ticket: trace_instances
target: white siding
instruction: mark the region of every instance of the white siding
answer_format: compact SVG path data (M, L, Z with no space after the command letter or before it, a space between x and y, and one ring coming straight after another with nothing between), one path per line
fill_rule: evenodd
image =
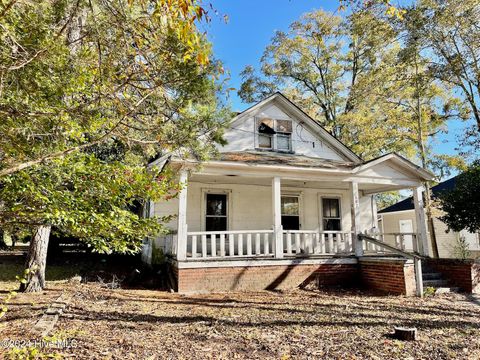
M232 128L227 130L224 136L228 144L220 148L220 152L226 152L250 150L254 150L256 146L255 138L256 134L255 123L255 116L260 118L265 117L281 120L292 120L292 149L296 154L333 160L345 160L345 158L333 149L322 139L304 124L291 117L274 105L270 104L249 117L233 123Z
M440 258L450 258L455 257L455 253L454 249L459 235L459 233L451 231L447 231L447 226L437 218L434 218L434 224L436 239ZM416 229L416 219L414 210L408 210L399 212L382 214L383 224L383 229L379 229L386 233L396 233L400 232L399 224L400 220L411 220L413 224L414 229ZM475 251L480 250L477 234L473 234L463 231L470 246L470 250ZM393 237L388 237L387 241L393 245L394 243Z
M270 186L235 184L205 184L197 182L190 182L188 187L187 202L187 217L188 231L204 231L205 190L213 191L217 190L220 192L227 191L229 195L229 230L252 230L271 229L273 224L272 205L272 190ZM351 230L351 202L348 190L335 190L307 188L282 187L282 193L300 195L300 220L303 230L321 229L321 197L336 197L341 198L342 230L347 231ZM360 198L361 220L360 229L363 232L372 228L372 217L371 196ZM178 199L173 199L167 202L155 202L155 215L160 216L176 214L178 207ZM176 230L177 223L175 218L168 226L171 230Z

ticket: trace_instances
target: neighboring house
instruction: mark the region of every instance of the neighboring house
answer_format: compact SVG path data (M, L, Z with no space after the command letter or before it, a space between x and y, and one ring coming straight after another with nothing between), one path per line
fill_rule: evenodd
M449 231L446 225L439 218L441 214L439 209L433 209L433 228L440 258L451 258L460 257L461 248L468 248L471 257L477 257L480 253L480 235L477 233L471 233L465 230L459 232ZM409 233L413 233L416 226L416 219L413 198L410 197L379 211L379 228L381 232L387 234L406 233L405 240L405 245L407 250L411 249L412 245ZM433 201L437 197L440 192L451 190L455 187L456 176L435 186L431 188ZM385 241L394 244L393 235L385 235ZM465 246L460 246L459 241L461 238L464 242ZM430 241L430 232L427 231L427 235Z
M186 159L173 155L163 157L150 164L160 168L169 167L179 172L179 180L187 184L178 197L167 202L150 203L147 212L149 216L177 215L176 219L167 224L172 233L146 242L143 257L146 262L155 262L160 249L170 258L178 285L178 290L183 292L237 289L260 289L286 286L286 277L295 274L293 282L302 282L314 272L324 272L333 282L354 269L363 250L356 243L358 232L375 232L378 227L376 205L373 194L409 188L420 194L422 181L433 179L432 175L399 155L390 154L365 162L280 93L276 93L234 117L225 133L228 144L219 148L220 157L200 164L192 158ZM420 196L417 203L417 216L425 219ZM428 253L428 244L424 241L418 246ZM422 238L426 228L413 229Z

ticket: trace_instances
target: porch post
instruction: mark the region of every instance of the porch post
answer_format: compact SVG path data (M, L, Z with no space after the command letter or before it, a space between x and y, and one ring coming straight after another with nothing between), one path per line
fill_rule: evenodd
M417 228L416 226L417 239L417 243L421 246L421 253L426 256L430 256L430 250L428 238L424 205L423 196L423 187L412 188L413 194Z
M281 182L280 177L274 177L272 180L272 201L273 217L274 239L274 253L276 258L283 258L283 238L281 220Z
M177 260L186 260L187 242L187 224L186 220L187 202L187 190L188 172L185 170L181 170L179 180L183 187L180 192L179 195L177 226Z
M354 181L350 183L351 199L351 214L352 230L355 241L355 256L359 257L363 256L363 246L362 241L359 240L358 236L360 232L359 230L360 226L360 205L359 196L358 183Z

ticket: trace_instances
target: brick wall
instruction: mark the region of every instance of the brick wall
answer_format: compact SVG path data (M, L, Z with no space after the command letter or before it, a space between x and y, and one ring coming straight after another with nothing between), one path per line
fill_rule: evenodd
M398 259L381 259L361 258L359 261L360 276L363 287L371 290L378 291L388 294L412 296L415 295L416 289L414 266L413 261Z
M470 293L480 293L480 263L474 260L469 259L465 260L451 259L429 259L425 263L434 270L441 273L444 278L449 281L450 285L453 287L457 287L462 291Z
M240 291L248 291L286 289L292 289L316 281L319 286L351 286L358 281L358 269L357 264L307 264L281 265L218 267L204 268L174 269L178 282L178 292L183 293L207 292Z

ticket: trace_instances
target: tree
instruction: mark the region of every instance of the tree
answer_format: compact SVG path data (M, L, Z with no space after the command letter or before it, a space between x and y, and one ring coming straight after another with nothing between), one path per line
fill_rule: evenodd
M476 161L463 173L457 176L455 183L455 187L453 190L440 193L439 197L441 210L446 213L440 219L447 224L448 228L458 232L465 229L473 233L480 231L480 162Z
M221 73L221 64L210 60L210 46L196 28L196 20L202 20L205 12L194 0L138 0L134 1L120 0L42 0L37 2L12 1L0 4L0 25L2 32L0 40L0 109L2 120L0 124L0 177L28 167L116 138L131 146L141 147L150 155L188 145L198 132L209 132L209 126L201 121L190 123L177 120L196 103L206 104L204 95L212 85L213 79ZM170 136L178 131L185 136Z
M3 228L9 229L20 226L33 231L27 263L27 268L36 268L29 275L25 290L30 291L38 291L44 288L46 255L51 227L54 226L65 234L77 237L98 252L109 253L113 251L123 253L134 253L139 250L143 239L161 231L162 227L158 220L163 221L168 219L146 219L130 210L135 203L144 199L157 199L174 196L177 186L171 177L164 174L160 178L156 172L150 172L136 160L106 161L93 154L80 153L55 160L45 166L38 166L18 172L3 179L0 195L4 202L0 212Z
M473 117L477 124L477 130L480 131L480 73L479 69L480 59L480 45L478 41L480 34L480 26L477 21L480 14L480 4L475 0L455 1L423 0L418 4L422 12L423 20L421 36L428 42L429 47L436 56L432 59L435 76L445 82L451 84L462 92L472 111Z
M387 152L396 151L410 158L422 161L418 150L420 146L443 129L447 120L454 117L463 116L459 101L441 83L433 81L428 71L428 60L419 56L415 64L413 54L417 54L403 39L407 31L398 25L399 20L386 17L380 8L372 7L354 13L344 19L322 11L308 13L291 25L288 33L277 32L261 58L261 75L256 74L252 66L248 67L242 73L244 80L239 93L243 100L248 102L255 101L276 90L282 90L297 102L334 135L366 160ZM421 95L422 123L419 127L418 102ZM418 142L420 129L423 142Z
M216 81L222 73L221 64L211 58L210 46L195 25L205 17L205 13L195 0L158 1L96 0L43 0L36 2L0 2L0 112L2 119L0 126L0 226L10 230L29 230L33 234L27 264L37 269L30 276L24 290L37 291L44 287L45 258L51 226L55 227L86 242L98 251L131 253L138 250L142 239L162 229L156 220L143 219L131 211L132 206L143 199L156 199L175 196L177 186L170 176L147 172L144 166L149 158L174 152L203 159L214 153L214 144L221 141L222 125L227 111L218 110Z

